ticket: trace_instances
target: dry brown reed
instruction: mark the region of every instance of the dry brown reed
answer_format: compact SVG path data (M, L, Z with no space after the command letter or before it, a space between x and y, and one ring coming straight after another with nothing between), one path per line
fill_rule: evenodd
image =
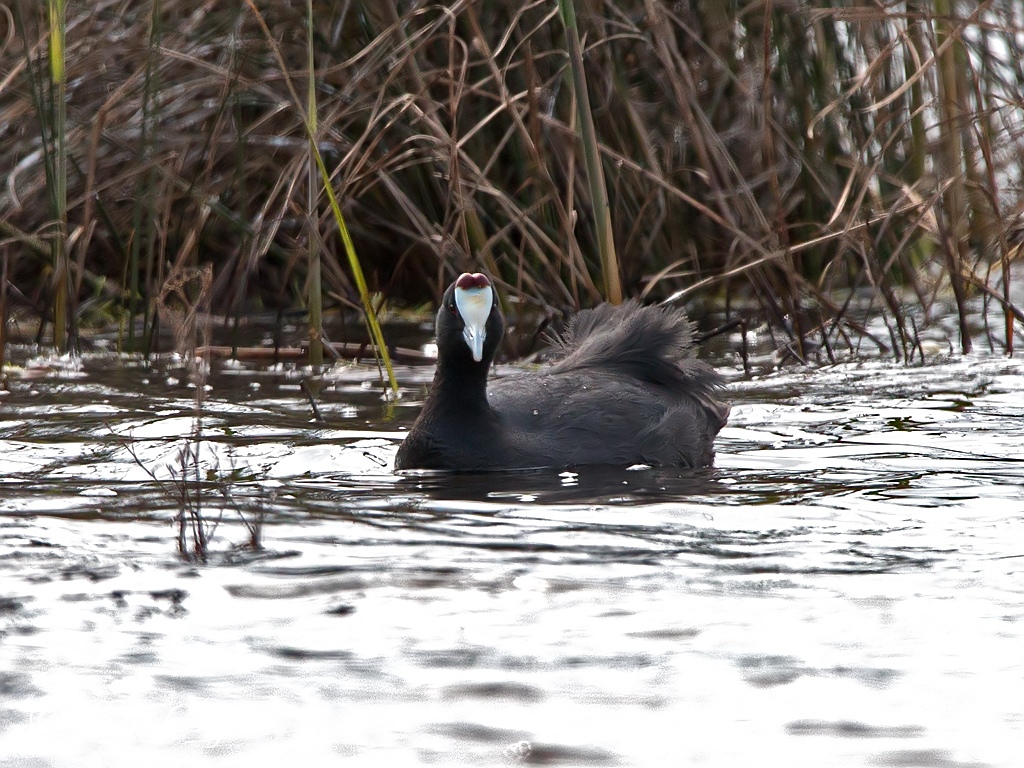
M1022 312L1011 300L1010 275L1018 258L1024 125L1024 7L1015 0L920 0L879 4L780 0L746 3L579 0L577 7L582 53L625 294L723 300L728 314L763 315L797 358L868 342L905 360L921 349L918 330L936 320L936 307L955 306L963 350L968 349L967 304L982 295L1003 310L998 342L1011 352ZM142 319L147 339L163 283L180 269L212 265L211 308L231 316L260 308L304 305L313 213L328 309L360 302L329 210L309 203L310 154L304 118L289 95L288 82L305 82L310 63L305 3L257 2L274 40L270 44L245 4L100 1L67 7L67 220L76 307L92 321ZM320 149L371 286L389 301L414 305L437 298L454 273L469 268L490 271L523 306L573 307L598 302L606 285L578 135L565 35L554 0L454 0L430 4L314 1L313 60ZM54 314L52 184L42 164L52 126L52 92L45 87L48 29L37 2L15 1L0 39L0 166L9 171L0 195L0 233L12 283L41 318ZM866 311L884 316L888 338L868 333Z

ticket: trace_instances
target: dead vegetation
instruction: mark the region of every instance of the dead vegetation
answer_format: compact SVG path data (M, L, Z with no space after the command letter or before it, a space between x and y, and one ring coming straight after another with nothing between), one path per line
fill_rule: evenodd
M258 553L262 548L262 507L248 515L235 504L232 485L240 474L233 469L223 470L215 456L206 455L204 434L205 398L209 366L209 357L197 353L200 348L208 346L209 336L208 322L213 270L209 264L201 268L183 268L168 276L157 302L157 317L171 332L175 340L176 352L182 360L195 393L190 432L181 439L172 460L155 467L140 458L131 437L126 438L125 445L136 464L144 470L174 504L177 510L173 518L177 531L176 541L179 555L190 563L207 563L211 553L211 544L225 507L232 507L248 532L248 540L234 548Z
M970 348L966 305L977 295L997 308L1004 322L988 336L1010 353L1024 316L1011 299L1010 268L1020 254L1021 162L1024 151L1024 8L1014 0L908 0L894 3L758 2L747 4L581 0L576 3L590 102L624 291L630 296L720 299L729 314L758 315L796 358L866 343L899 358L911 358L937 306L957 307L962 350ZM247 4L101 1L66 8L66 119L60 124L48 50L50 30L42 4L16 0L0 8L0 166L9 170L0 194L0 250L8 280L4 303L75 333L78 320L123 322L126 346L144 349L173 276L208 269L210 309L224 315L306 304L310 253L318 253L327 308L360 305L329 206L313 190L306 124L291 95L308 81L306 4L256 2L274 41L270 42ZM371 289L388 302L415 305L437 298L454 272L469 268L488 270L524 305L564 308L599 302L607 284L595 232L564 30L555 1L459 0L436 3L314 2L313 81L318 111L316 143L338 194ZM66 209L57 198L58 138L66 148ZM866 311L881 311L888 329L884 338L863 325Z

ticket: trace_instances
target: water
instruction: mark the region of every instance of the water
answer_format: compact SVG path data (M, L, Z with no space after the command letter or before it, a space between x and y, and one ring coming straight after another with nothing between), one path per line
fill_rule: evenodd
M398 440L416 412L416 390L430 370L399 370L408 392L389 422L370 369L341 367L331 373L320 401L327 426L314 423L295 371L218 363L209 377L201 450L201 514L215 522L206 564L190 562L177 552L180 452L191 429L194 392L172 358L149 364L93 354L76 363L46 358L27 361L0 407L0 766L218 765L556 765L1019 766L1024 723L1024 362L993 357L953 358L924 367L856 361L816 370L791 369L732 384L733 414L719 441L716 469L694 473L651 470L398 477L388 471Z

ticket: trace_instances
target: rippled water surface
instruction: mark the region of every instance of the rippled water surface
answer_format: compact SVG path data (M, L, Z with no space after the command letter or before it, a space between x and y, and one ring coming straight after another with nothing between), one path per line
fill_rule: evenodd
M406 393L389 421L372 369L340 366L331 372L319 401L327 425L314 423L296 371L221 362L210 373L199 453L201 482L187 489L209 529L207 562L190 562L178 552L181 454L191 430L195 391L172 359L151 363L93 354L80 361L27 360L0 401L0 766L214 765L393 765L1020 766L1024 738L1024 363L993 357L955 358L921 368L869 361L733 381L733 417L719 438L717 468L699 473L654 470L399 477L388 471L403 429L412 421L429 368L400 370Z

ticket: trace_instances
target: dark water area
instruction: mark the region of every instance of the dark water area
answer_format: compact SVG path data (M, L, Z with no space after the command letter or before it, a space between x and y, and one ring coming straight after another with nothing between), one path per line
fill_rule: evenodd
M951 356L921 367L868 359L815 369L791 367L746 378L726 359L734 413L719 439L716 468L697 472L650 469L399 476L389 470L399 441L416 414L430 367L400 367L403 397L390 407L382 397L375 367L339 364L325 376L317 424L299 384L307 373L293 367L214 362L207 381L199 453L201 513L212 527L206 563L188 562L177 550L181 453L193 429L195 391L179 360L169 355L150 362L95 352L74 361L20 350L0 407L0 766L230 765L556 765L1019 766L1024 725L1024 362L995 355Z

